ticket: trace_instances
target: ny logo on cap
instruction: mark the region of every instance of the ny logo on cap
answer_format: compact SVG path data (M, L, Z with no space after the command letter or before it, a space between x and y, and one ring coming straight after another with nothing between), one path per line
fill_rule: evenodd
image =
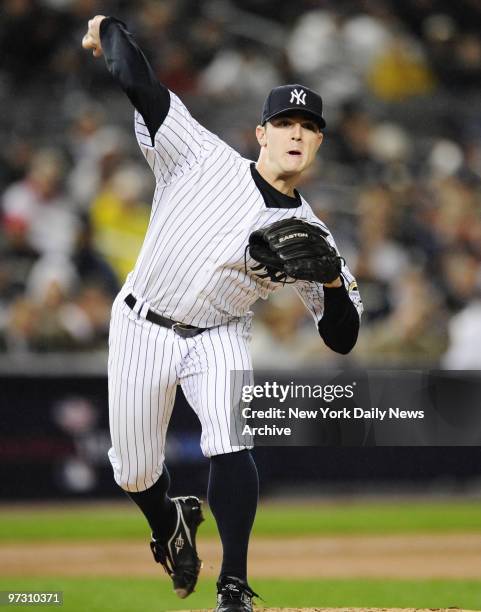
M301 104L305 105L306 92L302 89L299 91L295 89L291 91L291 95L290 102L291 103L295 102L297 104Z

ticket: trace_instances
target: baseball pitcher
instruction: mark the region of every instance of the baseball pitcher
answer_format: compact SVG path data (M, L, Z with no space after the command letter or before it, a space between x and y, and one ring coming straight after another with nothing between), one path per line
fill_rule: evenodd
M194 119L179 98L156 79L149 64L124 22L99 15L90 20L82 44L97 58L104 56L107 68L134 106L134 127L138 145L152 171L155 183L150 222L138 260L113 305L110 329L108 371L111 447L109 454L116 482L142 510L152 530L151 547L155 561L161 563L172 579L175 591L182 599L194 591L201 565L196 548L196 531L202 520L201 502L195 497L169 498L169 476L164 460L165 440L178 384L201 422L201 451L211 460L207 499L216 521L223 547L223 556L217 588L217 612L251 612L254 593L247 581L247 550L258 499L258 475L249 447L230 432L230 372L252 370L249 346L253 303L289 282L310 311L322 340L333 350L346 355L356 343L362 307L356 282L343 260L326 225L317 218L296 187L305 171L312 165L323 139L322 99L317 93L299 84L278 86L268 94L256 132L260 150L257 163L244 158Z

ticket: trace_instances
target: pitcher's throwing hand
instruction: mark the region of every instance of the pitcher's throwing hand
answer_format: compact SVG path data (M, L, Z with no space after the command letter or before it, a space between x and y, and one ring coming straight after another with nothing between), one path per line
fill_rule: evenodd
M82 40L82 47L87 50L92 49L93 51L93 56L97 58L102 56L103 53L100 38L100 24L106 17L102 15L96 15L93 19L89 20L88 25L88 29Z

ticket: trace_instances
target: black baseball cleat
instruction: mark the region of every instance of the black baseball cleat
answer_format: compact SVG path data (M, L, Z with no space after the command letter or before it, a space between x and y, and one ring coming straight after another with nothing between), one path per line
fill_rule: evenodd
M181 598L185 598L193 592L198 578L202 563L197 554L195 538L198 526L204 520L201 507L202 502L194 496L172 498L177 510L177 524L172 536L166 543L161 543L152 538L150 545L155 561L161 564L172 579L175 593Z
M260 596L250 588L246 582L235 577L227 576L223 576L217 583L217 604L215 612L253 612L252 598Z

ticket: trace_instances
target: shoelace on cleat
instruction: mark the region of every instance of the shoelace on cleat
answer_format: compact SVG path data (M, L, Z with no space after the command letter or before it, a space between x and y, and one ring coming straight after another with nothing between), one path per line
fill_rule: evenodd
M250 587L246 586L239 587L234 583L228 583L222 587L220 591L221 595L228 595L232 599L240 599L244 593L248 594L251 598L256 597L262 599L258 594L253 591ZM234 586L234 588L227 588L230 586Z
M168 557L166 549L161 545L157 542L151 540L150 545L155 560L162 565L167 574L171 577L174 575L174 572L171 559Z

